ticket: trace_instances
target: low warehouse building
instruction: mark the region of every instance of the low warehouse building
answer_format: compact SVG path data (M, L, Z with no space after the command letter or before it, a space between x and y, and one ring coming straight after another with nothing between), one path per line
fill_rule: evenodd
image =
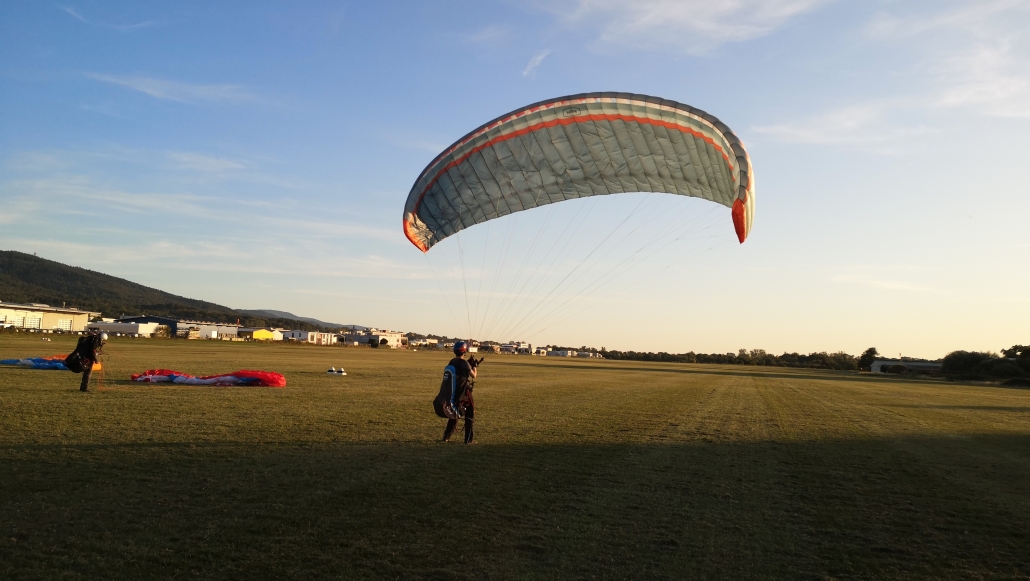
M180 335L189 338L214 339L229 339L236 338L241 328L236 325L227 325L221 324L190 321L181 321L179 324ZM188 331L183 333L184 328Z
M339 340L344 343L349 344L356 343L375 347L396 348L408 349L408 339L404 333L375 329L368 329L370 330L353 333L346 333L340 336Z
M220 339L227 340L236 338L240 325L191 320L184 320L168 317L144 315L124 316L119 318L114 322L123 323L155 323L168 327L169 331L168 336L173 337L196 339Z
M111 335L116 335L134 336L150 338L156 335L163 336L168 336L170 330L167 326L156 323L135 323L113 322L94 322L87 325L87 330L101 332L105 332Z
M74 308L54 307L44 304L25 304L0 302L0 325L19 328L71 332L81 332L85 330L90 320L99 317L101 313L97 312L84 311Z
M114 320L118 323L154 323L168 327L170 336L175 337L179 330L178 326L180 322L178 319L174 318L158 316L140 315L136 316L123 316Z
M292 330L290 331L283 331L283 340L309 343L319 345L333 345L337 343L337 336L333 333L320 332L314 331Z
M238 331L238 337L243 339L267 341L279 341L283 340L283 334L280 330L263 328L262 329L246 328L240 328Z

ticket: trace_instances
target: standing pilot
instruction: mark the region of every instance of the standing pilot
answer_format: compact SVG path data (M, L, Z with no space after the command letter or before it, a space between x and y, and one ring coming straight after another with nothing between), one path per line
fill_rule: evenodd
M464 440L466 444L474 443L474 403L472 394L478 366L481 362L472 357L467 360L463 358L469 348L465 341L457 341L453 348L454 356L445 368L440 391L434 402L434 409L438 416L448 419L442 440L448 442L456 427L458 419L464 419Z

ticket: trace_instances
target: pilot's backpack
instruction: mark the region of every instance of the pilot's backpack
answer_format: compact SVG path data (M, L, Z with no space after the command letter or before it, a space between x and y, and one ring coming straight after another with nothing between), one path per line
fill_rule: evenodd
M439 394L433 403L435 413L442 418L454 420L464 418L464 403L469 385L462 385L453 366L449 365L445 369Z
M91 334L79 338L74 351L65 358L64 362L65 366L71 371L77 373L81 373L85 371L86 362L94 362L96 350L100 347L100 336Z

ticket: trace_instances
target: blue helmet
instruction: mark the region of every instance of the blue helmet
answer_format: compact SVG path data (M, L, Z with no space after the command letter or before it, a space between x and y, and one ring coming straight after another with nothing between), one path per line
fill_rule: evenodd
M467 352L468 346L465 341L457 341L453 347L453 352L459 356L463 355Z

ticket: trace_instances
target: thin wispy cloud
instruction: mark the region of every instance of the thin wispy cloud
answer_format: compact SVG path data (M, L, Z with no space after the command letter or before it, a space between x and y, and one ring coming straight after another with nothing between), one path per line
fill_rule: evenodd
M866 28L866 33L878 42L913 42L915 50L923 52L919 69L928 71L935 89L927 99L927 105L943 108L968 108L972 114L997 117L1030 118L1030 46L1027 42L1025 31L1030 22L1030 0L997 0L992 2L973 2L951 9L929 14L903 14L879 13Z
M405 134L399 129L382 135L381 139L385 142L393 146L424 151L435 155L444 149L449 144L444 141L440 141L424 136Z
M113 212L154 215L162 214L200 217L209 215L211 198L179 193L129 191L96 183L87 176L75 175L11 181L3 185L3 190L13 196L26 196L40 203L49 202L56 211L79 213L82 208L67 204L70 199L88 201L89 213L100 216Z
M902 280L896 280L873 278L855 275L839 275L833 278L835 282L856 284L886 290L890 290L914 292L944 293L941 289L925 286Z
M895 61L898 71L914 81L908 93L889 99L855 103L821 114L787 122L756 127L756 131L789 143L832 144L865 147L884 153L896 153L909 139L932 133L916 119L927 116L951 115L957 109L971 116L1030 119L1030 48L1024 30L1030 19L1030 0L1002 0L991 2L973 2L950 9L909 14L877 13L862 31L871 42L892 47L901 58ZM903 11L907 6L898 3L892 7Z
M522 76L526 77L532 75L537 68L541 65L544 60L551 52L548 48L537 53L530 59L522 73Z
M990 44L974 46L964 53L952 57L945 62L943 76L948 79L948 83L941 93L937 105L945 107L972 107L981 115L1008 118L1030 118L1030 69L1025 58L1014 56L1011 43L1002 41Z
M85 76L91 79L124 87L144 93L155 98L185 103L192 103L200 101L222 101L238 103L254 101L258 98L240 85L232 84L193 84L141 76L125 76L91 73L86 73Z
M93 23L88 20L80 14L74 9L69 7L64 7L63 10L70 15L76 19L84 23L92 25Z
M121 114L120 109L109 104L92 105L83 103L79 105L79 109L118 119L128 119L126 116Z
M313 239L325 240L332 239L373 239L384 242L396 243L403 246L409 243L397 234L399 230L352 223L336 222L328 219L324 220L315 220L308 217L298 217L290 218L265 215L252 218L276 229L285 230L289 229L309 232L308 236Z
M888 100L847 106L802 121L754 127L754 131L788 143L813 144L843 144L871 148L882 153L893 153L897 151L891 144L911 137L927 133L928 129L918 126L899 126L890 122L888 118L889 114L905 105Z
M417 295L413 295L397 297L385 297L381 295L358 294L333 291L325 291L301 288L295 289L293 294L323 297L327 297L335 299L345 299L348 301L358 301L362 302L379 301L404 305L420 304L438 306L438 299L434 298L421 298L430 295L439 295L441 291L428 287L424 289L421 289Z
M598 42L649 49L661 49L693 54L704 53L724 43L744 41L766 35L781 27L791 19L810 11L822 4L824 0L740 0L717 2L702 0L576 0L549 4L546 8L573 23L600 28Z
M878 39L888 39L907 36L914 36L944 28L955 29L964 29L971 32L991 32L990 20L995 16L1014 9L1025 8L1030 4L1027 0L973 1L955 9L929 14L921 13L909 16L902 16L888 12L878 12L864 28L865 34Z
M56 172L68 169L73 166L73 162L61 153L29 151L24 151L11 156L4 160L3 167L8 170L26 172Z
M201 240L191 240L184 242L161 240L147 242L142 244L124 245L105 243L90 243L21 237L9 239L15 248L37 248L41 254L74 264L78 263L114 265L121 264L152 264L157 263L181 270L230 270L232 265L250 257L248 253L231 245ZM123 231L117 233L127 237L140 232ZM216 266L206 266L219 259L223 261ZM108 228L103 234L116 233Z
M192 224L220 224L216 230L224 234L228 231L222 216L233 215L235 228L241 228L246 232L306 232L306 239L334 247L345 241L368 240L402 245L406 242L397 230L359 224L350 224L330 219L312 219L305 210L282 208L270 213L267 208L252 209L246 200L229 197L200 196L186 193L142 192L108 186L85 176L76 175L48 178L13 180L0 184L0 188L8 195L2 216L10 216L10 220L0 219L0 224L15 220L22 226L47 229L59 215L77 216L84 229L95 223L108 233L124 227L135 232L129 225L149 224L149 219L188 218ZM68 204L67 200L80 200L82 204Z
M129 220L134 224L139 214L188 218L195 224L208 220L250 228L258 227L270 231L306 231L305 239L333 242L360 240L374 240L402 245L407 243L396 228L380 227L349 215L336 216L324 212L312 217L309 205L282 196L266 197L269 187L293 189L299 185L288 178L250 170L254 162L185 151L117 150L113 152L23 152L6 159L2 167L23 177L0 182L0 198L4 199L5 214L57 216L72 215L105 220L110 228L113 222ZM111 162L122 168L137 167L134 179L112 178L110 172L95 172ZM249 195L254 189L265 194L265 198ZM255 184L257 188L243 187L239 184ZM87 202L71 204L68 200L80 200ZM186 188L199 188L199 195ZM320 186L301 183L304 188Z
M97 20L96 21L85 18L82 14L73 8L69 7L62 7L63 11L70 15L74 18L90 26L100 26L120 31L125 31L153 26L154 22L149 20L128 24L115 24Z
M150 264L159 263L166 267L182 271L258 273L272 275L295 275L333 278L399 280L418 280L432 277L425 269L374 255L352 257L328 256L311 252L304 248L286 244L270 244L258 237L252 238L236 235L233 239L197 237L185 240L155 239L142 244L122 245L100 242L93 243L49 240L30 237L11 238L7 241L20 248L37 248L53 255L78 257L82 260L97 261L108 264ZM138 235L139 231L121 231L120 235L128 237Z
M180 169L204 172L216 173L242 170L247 167L243 164L236 161L208 156L190 152L168 152L167 157L176 169Z
M474 43L490 43L508 39L513 35L510 29L493 25L495 26L488 26L469 36L467 40Z

